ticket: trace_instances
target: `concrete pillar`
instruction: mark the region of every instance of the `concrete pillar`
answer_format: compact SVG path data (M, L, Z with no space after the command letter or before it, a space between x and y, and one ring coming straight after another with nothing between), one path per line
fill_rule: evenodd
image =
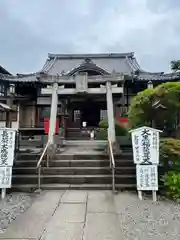
M107 106L107 112L108 118L109 134L110 138L113 144L114 142L115 144L116 139L115 134L115 128L114 113L113 98L112 93L112 89L111 82L107 82L106 85L106 90Z
M50 116L50 124L49 128L48 141L49 139L52 144L54 143L54 138L56 126L57 111L58 99L58 91L57 93L58 88L58 84L56 82L53 84L52 93L51 109Z

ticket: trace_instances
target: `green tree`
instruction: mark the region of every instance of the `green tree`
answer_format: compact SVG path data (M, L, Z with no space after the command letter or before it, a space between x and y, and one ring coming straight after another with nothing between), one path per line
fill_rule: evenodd
M157 128L163 129L171 135L175 129L178 125L177 119L179 119L178 114L179 116L180 104L180 82L167 82L169 83L164 83L160 85L153 89L147 89L139 93L134 98L129 108L128 117L132 128L138 127L143 125L150 126L154 123ZM165 109L161 108L154 108L154 103L159 102L161 106L165 106Z
M179 70L180 70L180 60L173 60L175 61L171 61L171 70L175 71L175 72Z

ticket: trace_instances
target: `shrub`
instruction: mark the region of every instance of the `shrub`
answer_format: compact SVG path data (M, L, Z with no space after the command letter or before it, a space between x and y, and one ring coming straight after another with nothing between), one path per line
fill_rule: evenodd
M140 127L144 125L149 126L151 126L152 116L152 107L151 107L153 92L154 94L154 89L147 89L143 91L138 93L133 99L129 108L128 115L128 119L132 128L135 128Z
M101 120L99 123L99 127L105 129L109 128L108 127L108 121L106 120Z
M150 127L153 120L155 126L163 129L164 127L170 136L171 134L178 125L177 121L179 113L180 107L180 82L168 82L160 85L153 89L147 89L143 91L138 93L133 99L129 109L128 116L130 123L131 127L134 128L139 127L145 125ZM157 102L166 107L163 109L161 108L157 109L153 108L153 104Z
M161 180L163 181L164 185L164 189L169 197L171 197L174 199L180 198L180 140L174 139L161 139L160 144L160 162L162 165L163 175Z
M117 124L116 120L115 122L115 130L116 136L126 136L128 134L128 130L123 126L119 124ZM100 129L105 129L107 133L108 126L108 122L107 120L103 120L101 121L100 121L99 125ZM100 130L101 134L104 134L102 132L104 131L102 130Z
M164 168L164 171L168 171L170 169L176 171L180 170L180 140L175 139L171 138L163 138L165 139L161 139L160 144L160 162Z
M162 179L164 183L166 191L167 196L168 196L174 199L179 199L180 197L180 173L175 172L171 171L170 171L164 175Z
M128 131L127 128L126 128L123 126L116 124L115 126L115 130L116 136L127 136L128 135Z
M100 128L100 129L96 131L95 136L97 140L107 140L107 129L103 128Z

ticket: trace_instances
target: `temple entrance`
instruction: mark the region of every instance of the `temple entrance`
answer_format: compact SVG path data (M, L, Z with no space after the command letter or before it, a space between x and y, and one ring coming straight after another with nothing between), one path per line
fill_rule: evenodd
M94 128L98 127L100 120L104 119L106 118L107 108L105 98L96 96L80 96L79 99L76 95L76 98L72 99L68 106L68 110L69 114L68 113L67 128L70 129L81 129L83 124L81 123L86 122L86 127L89 128Z
M100 113L101 109L100 104L97 103L92 100L89 99L84 102L83 103L80 110L81 114L81 127L83 122L86 122L88 128L89 127L98 127L98 125L100 121Z

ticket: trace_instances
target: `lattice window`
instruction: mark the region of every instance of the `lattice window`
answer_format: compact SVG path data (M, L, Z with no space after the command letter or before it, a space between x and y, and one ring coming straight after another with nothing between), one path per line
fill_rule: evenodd
M0 96L5 96L5 86L2 84L0 84Z
M75 122L80 119L80 110L74 110L73 115L73 121Z
M107 110L102 110L101 108L100 115L100 120L107 120Z

